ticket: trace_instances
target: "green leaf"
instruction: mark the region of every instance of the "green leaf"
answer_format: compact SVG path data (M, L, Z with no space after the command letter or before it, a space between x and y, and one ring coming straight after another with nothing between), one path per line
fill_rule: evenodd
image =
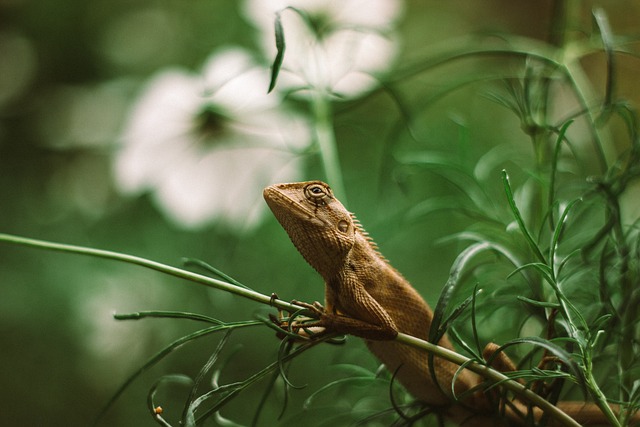
M569 203L563 211L554 232L553 238L550 246L549 253L550 271L554 278L556 274L555 267L555 257L557 250L560 238L569 213L573 206L582 199L575 199Z
M553 302L539 301L527 298L528 297L520 296L516 296L517 299L521 301L536 307L547 308L551 308L556 309L560 307L560 304Z
M563 124L558 133L556 140L555 148L551 165L551 170L549 187L548 204L549 208L554 205L555 193L555 185L557 174L557 170L562 144L565 139L565 134L569 127L573 122L573 120L569 120ZM551 212L548 217L551 229L554 229L555 227L553 220L553 215Z
M217 360L220 353L229 339L232 329L229 329L220 341L218 345L207 361L200 370L191 389L183 410L182 416L181 418L184 425L188 425L190 424L186 421L193 418L193 411L191 411L191 407L195 399L199 387L205 376L211 369Z
M587 396L586 387L586 380L583 372L576 362L572 359L571 355L562 348L550 341L536 336L527 337L517 338L506 343L499 347L493 355L487 360L487 364L490 366L493 359L507 348L515 345L528 344L543 348L561 360L573 375L576 381L579 385L585 397Z
M186 427L194 427L216 413L225 405L234 398L245 388L249 385L245 382L237 382L218 387L205 393L197 398L191 403L187 412ZM214 399L216 399L212 407L208 408L205 413L196 419L195 414L196 410L204 403L206 403Z
M463 338L457 331L454 327L450 327L448 331L448 336L451 341L474 357L477 360L479 360L481 351L476 348L472 347Z
M553 289L557 291L557 285L555 281L552 273L549 266L543 263L529 263L518 267L512 272L507 277L511 277L522 270L528 268L532 268L536 270L541 274L545 281L551 285Z
M475 343L475 347L479 355L481 353L481 349L478 331L476 317L476 305L477 297L482 291L482 289L478 289L478 283L476 283L474 287L474 291L472 295L471 319L473 336Z
M333 364L330 368L332 372L338 373L342 376L356 376L363 377L368 376L375 377L376 373L360 365L345 363L340 363L338 364Z
M187 267L193 265L201 268L211 273L215 276L224 280L234 285L250 290L252 289L220 270L205 262L201 260L192 258L183 258L183 264Z
M189 377L185 375L181 375L166 375L159 378L150 389L147 398L147 405L155 421L161 425L167 427L171 427L171 425L164 420L160 414L156 412L156 408L159 406L155 400L155 397L159 387L167 383L171 383L189 386L193 384L193 380Z
M302 353L318 344L326 341L330 336L326 336L299 346L280 360L274 362L242 381L219 386L201 396L192 403L192 408L196 409L203 403L215 399L212 405L202 414L197 418L196 422L200 423L222 409L226 404L230 402L244 390L257 382L263 378L268 374L278 370L281 363L291 360L298 356Z
M343 385L347 384L352 385L368 385L379 382L384 381L374 376L369 375L367 376L351 377L339 379L326 384L311 395L304 401L303 408L306 410L312 406L319 395L324 393L328 391L333 388Z
M607 60L607 66L606 83L605 96L603 102L603 111L608 111L611 106L611 104L613 97L613 80L616 73L615 66L615 59L613 45L613 34L607 17L605 11L599 7L592 12L599 30Z
M452 319L451 317L445 320L447 308L460 282L461 275L466 266L477 254L494 249L490 243L480 242L467 247L462 253L458 255L451 268L449 278L444 286L434 310L434 314L429 332L429 342L436 343L443 337L449 324L448 320ZM429 368L435 384L439 384L435 376L434 355L429 352L428 359ZM455 309L453 315L455 319L461 312L472 300L468 299Z
M286 47L284 31L282 24L280 12L276 12L276 16L274 21L275 37L275 42L277 51L276 56L272 65L271 76L268 92L269 93L275 88L279 74L284 58Z
M308 385L297 386L292 383L289 379L287 373L287 366L288 366L284 360L286 356L290 354L296 339L284 339L280 344L278 353L279 371L280 375L287 386L296 389L303 389Z
M451 267L449 277L444 286L434 310L434 314L429 335L429 342L438 342L444 333L443 326L447 306L451 300L460 281L462 273L465 268L477 254L481 253L490 249L493 249L491 243L481 242L467 247L463 252L459 254Z
M445 153L434 151L409 151L394 155L400 162L410 165L415 165L428 170L436 174L445 180L466 196L475 208L475 215L480 216L485 220L492 220L495 215L492 213L493 205L485 189L485 186L480 182L461 165L459 159L452 155ZM428 205L432 203L432 199L427 199L424 204ZM459 203L449 205L450 210ZM425 208L417 207L418 211Z
M141 311L143 312L138 312L122 314L114 314L114 318L117 320L138 320L146 318L170 318L185 319L204 322L223 326L224 322L208 316L196 313L172 311Z
M533 251L535 256L543 263L546 263L544 256L533 238L527 229L521 214L515 202L512 190L509 181L508 173L503 168L502 175L503 183L508 202L522 234Z
M123 383L112 396L98 415L96 420L100 420L106 413L120 396L136 378L158 363L178 348L187 343L211 334L235 328L248 326L261 325L263 322L255 321L243 321L245 322L230 323L214 326L196 331L180 338L174 341L162 349L150 358Z

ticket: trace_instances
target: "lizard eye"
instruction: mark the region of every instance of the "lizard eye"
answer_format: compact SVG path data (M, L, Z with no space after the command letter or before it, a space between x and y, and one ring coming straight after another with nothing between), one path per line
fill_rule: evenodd
M328 187L323 186L319 184L311 184L305 188L305 194L308 200L313 203L317 205L324 205L326 202L326 198L330 196L330 191Z

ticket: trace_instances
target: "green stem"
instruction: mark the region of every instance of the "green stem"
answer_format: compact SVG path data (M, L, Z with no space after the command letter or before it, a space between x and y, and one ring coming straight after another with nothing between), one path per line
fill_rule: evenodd
M607 418L611 425L615 427L621 427L621 425L610 406L607 402L606 397L598 385L593 376L592 372L588 372L586 376L587 380L588 386L591 390L591 393L594 398L596 404Z
M297 311L303 309L301 307L249 289L195 273L143 258L131 255L92 248L57 243L0 233L0 242L4 242L43 249L47 249L62 252L84 255L113 260L137 265L154 270L176 277L184 279L206 286L234 294L263 304L267 304L286 311Z
M331 110L331 103L325 93L318 90L314 90L311 100L311 107L313 116L315 123L314 129L316 142L318 145L327 181L332 187L338 199L347 205L344 181L342 175L333 125Z

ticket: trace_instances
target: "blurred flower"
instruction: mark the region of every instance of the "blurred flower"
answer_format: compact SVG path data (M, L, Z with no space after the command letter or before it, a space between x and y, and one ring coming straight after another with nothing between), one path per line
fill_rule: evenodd
M282 89L301 90L304 94L310 88L343 97L355 97L375 87L377 83L373 75L386 71L397 54L398 46L392 30L401 12L402 4L400 0L247 0L244 7L245 14L261 32L261 42L268 58L275 58L276 52L274 23L276 12L280 12L285 36L286 48L283 64L278 84Z
M276 94L267 94L269 76L266 68L255 66L246 52L238 49L227 49L213 54L206 62L200 76L178 69L164 70L153 77L134 106L122 137L124 143L115 161L115 180L120 190L127 193L152 192L155 201L168 217L185 227L200 227L216 219L238 229L256 225L264 209L261 199L262 187L272 182L299 178L301 160L299 153L310 143L310 132L305 121L281 108L281 101Z

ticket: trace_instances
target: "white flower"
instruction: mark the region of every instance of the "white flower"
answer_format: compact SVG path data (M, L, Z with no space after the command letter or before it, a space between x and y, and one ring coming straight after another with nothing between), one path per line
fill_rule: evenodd
M301 162L300 153L310 143L310 132L306 123L294 114L280 109L280 100L276 94L266 94L269 80L268 70L254 65L246 52L238 49L228 49L212 55L206 62L201 75L194 75L179 69L166 70L153 77L134 106L123 134L123 146L115 160L115 177L118 188L127 193L152 192L154 199L167 216L185 227L200 227L217 219L237 229L247 229L256 225L264 209L261 200L261 190L266 184L299 178Z
M281 88L290 90L311 89L348 98L357 96L375 87L377 82L374 76L388 70L397 53L397 44L392 30L402 8L401 0L247 0L245 4L245 14L261 32L261 42L268 58L275 59L276 52L274 22L277 11L281 16L286 45L284 60L278 84ZM298 9L302 14L286 7Z

